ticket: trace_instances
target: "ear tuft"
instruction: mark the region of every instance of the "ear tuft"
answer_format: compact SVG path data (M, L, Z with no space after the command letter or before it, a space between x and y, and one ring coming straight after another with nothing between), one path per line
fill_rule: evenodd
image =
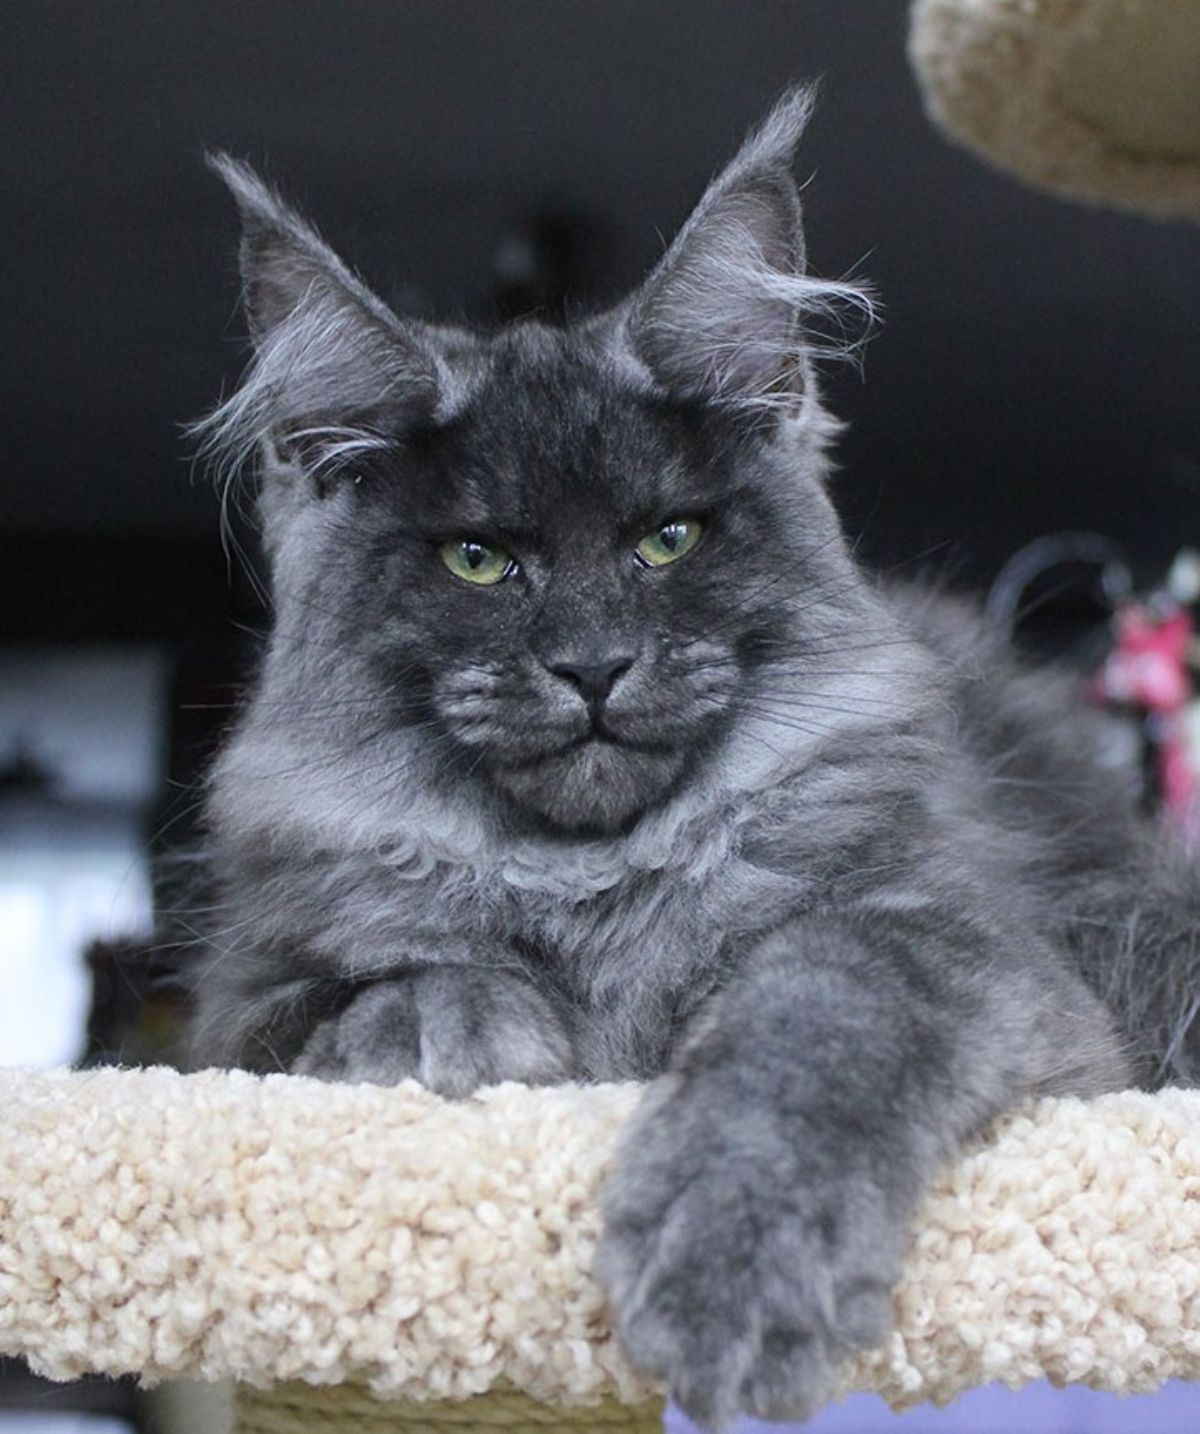
M815 102L815 86L789 89L711 185L656 269L634 298L628 312L627 333L634 350L661 384L674 393L749 409L795 408L807 382L813 358L846 355L855 345L821 336L817 330L848 306L870 317L871 301L865 288L848 283L821 281L806 275L799 194L791 172L797 146Z
M207 161L233 194L243 224L240 256L245 308L256 353L237 391L191 431L224 485L262 451L320 477L387 445L399 425L434 412L438 399L438 363L429 335L418 325L403 322L354 275L306 222L244 162L216 152Z
M384 324L398 324L392 312L351 272L320 237L316 230L246 163L221 151L206 154L206 163L224 182L236 202L242 226L240 255L245 307L253 338L259 340L284 321L312 295L314 287L336 287Z

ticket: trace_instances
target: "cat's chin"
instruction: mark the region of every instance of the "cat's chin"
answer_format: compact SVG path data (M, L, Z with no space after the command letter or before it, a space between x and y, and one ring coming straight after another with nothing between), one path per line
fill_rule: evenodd
M646 751L595 739L531 763L493 768L493 782L522 808L562 832L581 834L610 834L620 830L632 819L662 800L680 777L686 761L684 752L665 750Z

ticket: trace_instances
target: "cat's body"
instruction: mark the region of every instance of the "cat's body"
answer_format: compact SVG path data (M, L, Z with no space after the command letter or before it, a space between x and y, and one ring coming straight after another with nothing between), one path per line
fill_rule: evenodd
M952 887L962 881L1038 943L1079 952L1075 964L1105 998L1120 988L1117 960L1130 934L1110 925L1089 936L1096 880L1123 881L1145 859L1165 859L1136 810L1131 774L1106 762L1106 734L1067 676L1021 667L965 605L919 589L879 594L891 611L820 659L820 669L853 670L852 684L813 682L789 718L781 704L768 709L772 731L742 733L721 751L703 791L690 784L624 834L567 839L529 829L482 804L465 811L412 756L421 739L399 732L391 752L333 709L315 731L309 714L293 725L277 714L295 700L267 685L218 762L211 805L225 897L254 940L229 933L234 960L218 961L200 990L199 1042L209 1060L269 1070L315 1063L301 1051L324 1014L405 963L399 948L422 935L411 965L515 969L541 993L570 1033L570 1060L556 1075L587 1080L645 1079L664 1069L688 1020L707 995L733 972L746 942L769 933L786 916L859 906L885 914L937 903L933 856L948 834L956 848L937 855ZM1160 1075L1148 1032L1123 1029L1114 1005L1120 1039L1102 1047L1091 1076L1076 1078L1095 1089L1126 1083L1136 1051L1143 1077ZM459 1092L480 1082L464 1051L443 1072L413 1069L432 1085ZM375 1063L412 1056L373 1048L347 1060L345 1075L368 1079L381 1073ZM1033 965L1053 993L1059 964L1048 951ZM275 947L283 956L260 971L251 956ZM393 787L376 777L417 766ZM1131 929L1142 902L1128 892ZM501 1059L493 1078L516 1077Z
M839 1352L882 1333L911 1209L935 1162L1019 1097L1193 1076L1200 1052L1190 1029L1197 882L1140 821L1125 775L1105 766L1100 731L1061 678L1025 671L966 609L929 593L885 591L856 569L824 490L831 425L817 399L802 321L842 292L805 278L790 160L806 104L792 96L721 176L645 288L617 311L563 332L528 323L489 339L396 321L247 170L225 164L246 222L243 264L258 356L246 384L210 425L226 454L263 449L263 507L278 617L260 683L214 772L209 809L222 922L198 989L198 1058L384 1083L414 1076L451 1095L493 1080L653 1079L610 1186L601 1266L629 1352L702 1419L805 1412L823 1397Z

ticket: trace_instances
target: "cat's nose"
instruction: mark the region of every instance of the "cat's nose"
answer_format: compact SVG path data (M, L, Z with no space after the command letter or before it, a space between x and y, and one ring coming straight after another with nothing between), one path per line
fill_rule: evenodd
M632 667L636 654L624 651L608 654L598 658L590 656L585 659L563 659L545 662L549 671L571 683L580 693L590 708L597 709L604 704L617 680Z

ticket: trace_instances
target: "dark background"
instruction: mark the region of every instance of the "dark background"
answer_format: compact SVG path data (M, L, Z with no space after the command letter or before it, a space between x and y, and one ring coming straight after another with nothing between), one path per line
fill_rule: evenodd
M531 292L611 299L650 263L709 177L787 81L821 75L824 96L801 160L813 267L830 276L854 269L878 284L887 320L868 352L863 380L846 372L832 379L836 408L853 423L843 449L842 505L867 554L887 563L925 553L965 581L984 581L1021 542L1056 528L1095 528L1128 541L1151 571L1200 530L1200 238L1195 229L1079 207L1025 189L944 142L926 120L905 57L906 5L891 0L269 0L40 1L6 10L1 143L6 252L1 270L5 433L0 478L0 620L8 639L185 638L229 632L229 617L255 618L247 587L227 581L212 491L190 471L181 428L234 382L245 356L237 307L233 206L200 161L204 147L226 147L263 167L384 295L405 310L484 319L521 301L500 282L503 256L540 246L547 255Z

